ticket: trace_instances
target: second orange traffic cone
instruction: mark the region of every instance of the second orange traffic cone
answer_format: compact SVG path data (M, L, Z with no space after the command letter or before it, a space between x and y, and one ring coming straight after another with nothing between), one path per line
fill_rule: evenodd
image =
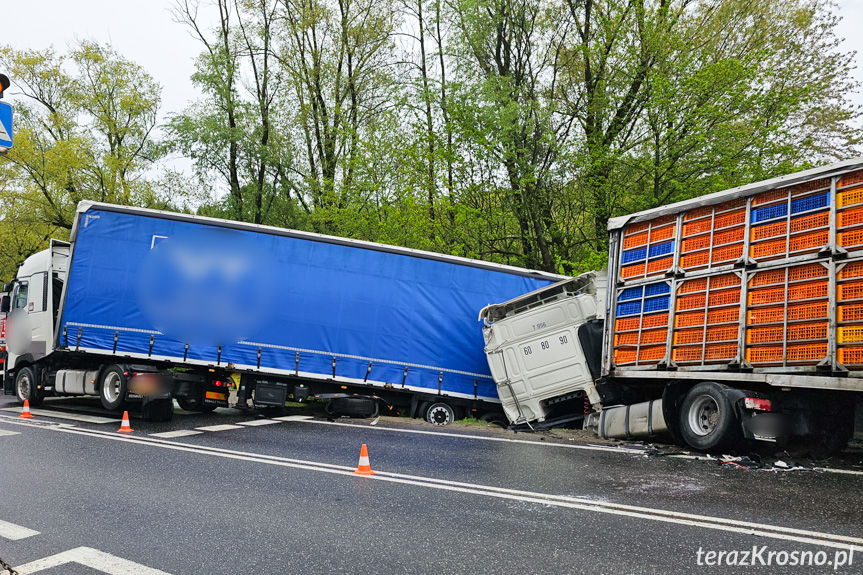
M362 475L372 475L375 473L370 467L370 463L369 459L367 446L366 444L362 444L358 467L356 471L352 472L355 474Z
M130 433L134 431L130 426L129 416L128 411L124 411L123 417L120 429L116 432L121 433Z
M22 412L20 416L18 417L23 418L33 418L33 417L30 411L29 400L25 400Z

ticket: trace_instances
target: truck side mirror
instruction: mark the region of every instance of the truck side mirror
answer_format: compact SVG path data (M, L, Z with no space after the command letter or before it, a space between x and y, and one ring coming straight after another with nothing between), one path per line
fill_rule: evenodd
M12 293L14 286L14 284L10 282L10 283L3 284L2 290L0 290L0 291L8 293Z
M0 313L8 313L10 308L10 302L11 300L9 295L3 295L0 301Z

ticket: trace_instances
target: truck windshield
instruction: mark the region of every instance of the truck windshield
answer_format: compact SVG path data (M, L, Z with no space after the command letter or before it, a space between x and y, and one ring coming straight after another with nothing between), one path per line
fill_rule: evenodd
M28 296L28 283L16 283L15 294L13 300L13 304L12 309L22 309L26 308L27 304Z

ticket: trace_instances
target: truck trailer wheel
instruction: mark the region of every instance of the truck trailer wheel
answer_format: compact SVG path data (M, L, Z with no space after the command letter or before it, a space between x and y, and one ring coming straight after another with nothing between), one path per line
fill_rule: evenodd
M424 415L426 421L436 426L443 426L448 425L457 419L455 408L446 403L441 402L437 402L428 405Z
M103 372L100 390L100 398L102 406L109 411L118 410L122 405L126 397L127 381L126 376L122 368L116 365L112 365Z
M721 447L729 447L740 441L741 435L740 425L734 412L733 406L723 392L724 386L711 382L702 382L693 387L686 395L680 409L679 418L681 435L687 444L696 449L705 451Z
M42 403L43 397L42 393L37 393L37 382L34 370L30 367L25 367L16 371L15 384L16 395L19 402L22 406L27 399L31 407L37 407Z

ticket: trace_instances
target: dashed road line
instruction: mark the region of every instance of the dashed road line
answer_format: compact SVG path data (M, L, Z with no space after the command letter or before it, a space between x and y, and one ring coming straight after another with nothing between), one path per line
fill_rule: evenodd
M70 413L48 410L31 408L30 413L35 416L64 419L96 424L117 423L118 419L114 418L110 418L74 413ZM1 409L7 411L21 413L23 408L19 407L10 407Z
M244 428L240 425L226 424L219 425L214 425L194 428L200 431L204 431L213 432L223 431L235 429L240 429Z
M7 430L4 430L0 429L0 437L5 436L18 435L21 433Z
M282 422L271 419L260 419L254 420L241 422L237 422L237 425L248 426L261 426L281 423Z
M0 520L0 537L9 540L16 541L40 534L40 532L12 523Z
M137 563L88 547L78 547L52 556L36 560L21 566L16 567L16 571L21 575L27 575L50 569L70 563L75 563L112 575L170 575L169 573Z
M183 430L178 430L148 434L149 436L154 437L167 438L171 438L195 435L204 433L201 431L186 429L181 429Z

